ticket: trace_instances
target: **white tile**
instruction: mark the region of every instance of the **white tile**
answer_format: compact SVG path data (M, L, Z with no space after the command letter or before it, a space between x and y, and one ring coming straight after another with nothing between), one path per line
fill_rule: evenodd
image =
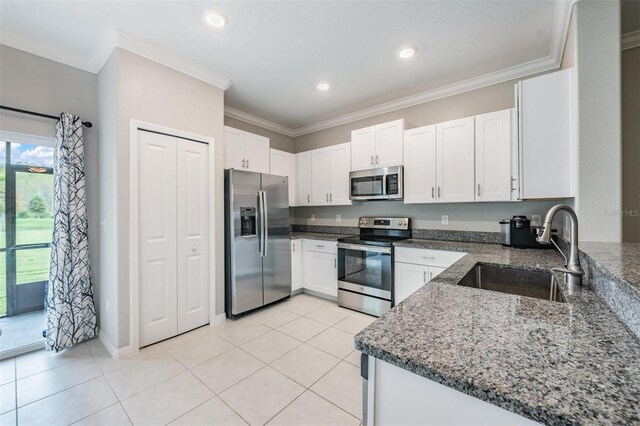
M359 368L360 367L361 353L360 351L356 350L353 351L346 357L343 359Z
M352 334L333 328L329 328L323 332L306 342L317 348L325 351L341 359L345 357L354 350L354 337Z
M16 412L15 410L0 415L0 426L15 426L17 425Z
M129 397L161 382L185 371L185 368L170 355L163 355L161 356L146 358L128 366L107 375L106 376L114 391L121 400Z
M18 409L19 425L45 425L49 426L60 425L67 425L93 414L116 403L117 399L103 376L98 378L58 393L25 406Z
M278 328L279 331L297 339L302 341L306 341L328 328L330 326L304 317L300 317Z
M352 315L337 323L334 327L353 334L357 334L369 325L377 319L377 318L363 315Z
M311 390L359 419L362 417L362 385L359 368L345 362L342 362L312 386Z
M82 344L72 348L66 349L59 353L49 351L41 350L20 356L16 358L17 378L19 379L80 360L93 359L93 358L86 344Z
M292 379L306 387L310 386L340 362L340 359L320 350L308 345L303 344L272 363L271 366Z
M109 407L83 419L73 425L80 426L129 426L131 423L121 404L117 403Z
M305 315L306 317L320 322L329 325L333 325L346 318L351 315L351 311L341 308L336 305L328 305L316 310L315 310L310 313Z
M10 382L14 381L16 377L15 370L15 358L9 358L0 362L0 386Z
M179 418L170 424L176 426L191 426L195 425L202 426L245 426L248 424L227 405L223 401L216 397L208 401Z
M245 319L235 320L228 320L221 324L211 327L213 332L226 340L236 345L241 345L253 339L270 331L271 329L250 319L246 318Z
M272 362L278 358L301 344L301 342L291 337L274 330L256 338L241 346L242 349L264 362L268 364Z
M11 382L0 386L0 414L15 410L16 406L16 387L15 382Z
M204 326L194 330L184 333L172 338L163 341L147 347L146 349L155 351L157 353L170 350L179 346L203 337L207 336L211 331L209 326Z
M297 295L292 298L296 300L300 300L320 306L337 306L336 302L331 300L315 296L309 294L302 293L302 294Z
M122 401L124 409L135 425L156 425L167 424L190 411L214 396L212 392L190 373L186 372L181 374Z
M169 351L184 367L191 368L206 361L235 348L235 346L217 335L210 334L205 337L186 343Z
M295 296L288 301L286 301L281 304L281 308L288 311L298 315L305 315L324 306L324 303L319 303L313 300L299 296Z
M250 376L218 396L246 421L251 425L263 425L276 414L290 403L304 391L304 387L268 366Z
M102 374L96 362L91 358L71 363L33 375L24 378L17 381L18 406L22 406L61 391L101 376Z
M306 391L292 403L283 410L268 423L268 425L291 426L305 425L306 426L320 426L329 425L336 426L340 425L351 426L359 426L360 420L352 416L338 407L310 391Z
M273 308L262 312L257 313L251 317L252 320L267 326L271 328L277 328L299 317L300 316L286 310L277 308Z
M213 391L217 394L227 389L255 372L264 366L264 363L241 349L237 348L233 350L197 366L191 370L194 374Z

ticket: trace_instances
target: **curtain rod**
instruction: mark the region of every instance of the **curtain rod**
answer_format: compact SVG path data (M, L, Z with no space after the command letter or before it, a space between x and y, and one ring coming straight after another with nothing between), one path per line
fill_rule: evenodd
M21 113L31 115L57 120L60 118L52 115L50 115L36 112L20 109L2 105L0 105L0 109L5 110ZM87 121L88 122L83 122L83 126L87 126L85 127L90 128L94 125L92 123Z

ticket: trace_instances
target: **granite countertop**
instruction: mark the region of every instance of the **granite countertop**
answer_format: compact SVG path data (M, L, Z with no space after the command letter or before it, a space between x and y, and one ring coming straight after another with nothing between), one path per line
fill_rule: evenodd
M347 236L344 234L322 233L318 232L290 232L290 239L309 239L329 241L337 241L338 238L341 238Z
M468 254L357 335L354 340L358 350L427 378L536 421L549 424L636 424L640 422L640 343L588 286L568 287L562 275L556 275L568 303L560 303L454 285L478 262L529 269L545 269L562 265L564 259L554 250L526 250L507 248L494 244L415 240L400 242L397 246L468 252ZM631 271L620 266L628 278L634 278L639 270ZM595 251L595 246L584 245L587 253ZM611 262L615 262L615 253L611 253Z

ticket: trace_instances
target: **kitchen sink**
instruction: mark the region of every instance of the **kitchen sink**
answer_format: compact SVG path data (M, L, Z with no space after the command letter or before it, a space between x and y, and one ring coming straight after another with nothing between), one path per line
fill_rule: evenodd
M567 302L560 290L556 279L551 272L541 271L535 271L506 267L482 264L479 263L460 280L458 285L492 291L512 294L557 302Z

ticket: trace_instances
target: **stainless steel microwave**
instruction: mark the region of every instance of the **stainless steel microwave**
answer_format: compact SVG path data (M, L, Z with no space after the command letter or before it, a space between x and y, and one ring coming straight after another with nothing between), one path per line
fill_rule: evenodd
M403 166L389 167L350 172L350 200L403 200Z

